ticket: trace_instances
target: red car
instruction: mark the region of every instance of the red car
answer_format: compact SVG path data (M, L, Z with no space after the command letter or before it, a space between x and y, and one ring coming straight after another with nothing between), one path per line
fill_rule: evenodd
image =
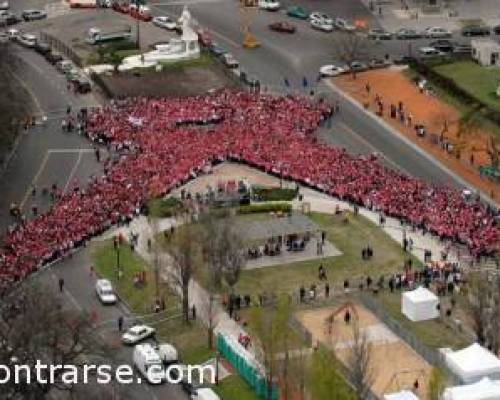
M129 12L129 5L123 2L119 1L114 1L112 4L112 9L116 11L121 13L128 14Z
M292 24L288 22L283 21L280 21L272 23L269 26L270 29L277 32L289 33L293 33L296 31L296 27Z

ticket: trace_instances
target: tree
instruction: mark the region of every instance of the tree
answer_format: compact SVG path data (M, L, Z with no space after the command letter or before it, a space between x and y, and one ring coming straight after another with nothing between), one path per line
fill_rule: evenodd
M361 332L358 321L356 319L352 325L352 332L353 334L352 341L348 349L347 364L356 393L356 394L359 399L363 399L367 398L369 392L373 381L373 376L371 366L371 345L367 338L365 333Z
M173 238L170 244L170 254L172 258L172 267L171 276L174 283L181 291L182 303L182 311L185 324L189 324L189 286L196 269L196 257L197 247L195 238L197 234L194 226L188 223L179 228Z
M466 310L472 322L472 327L479 343L484 345L487 339L487 333L490 316L490 298L491 288L488 280L484 273L479 272L469 273L467 279L467 292L465 296Z
M332 400L352 400L353 396L347 391L345 383L336 368L338 362L333 355L323 348L320 348L313 353L307 376L307 386L313 400L321 400L325 399Z
M368 53L368 41L363 36L347 33L340 33L335 35L334 42L334 56L349 65L353 62L365 58ZM353 77L355 77L355 72L353 69Z
M96 393L100 390L104 390L104 385L80 385L69 378L67 370L57 369L50 373L48 369L42 369L39 375L42 379L35 379L37 360L42 364L50 366L61 365L73 365L80 375L85 365L91 359L96 363L113 365L112 354L106 346L98 338L89 316L74 310L65 309L63 300L52 293L53 289L24 283L3 298L0 313L0 364L13 368L17 365L28 366L29 370L22 373L26 378L31 375L31 382L15 384L13 378L2 385L2 398L45 399L59 393L85 393L88 399L90 393ZM46 379L52 375L53 379Z
M427 396L429 400L440 400L443 392L446 387L446 376L444 372L440 368L434 367L431 372L429 379L427 391Z

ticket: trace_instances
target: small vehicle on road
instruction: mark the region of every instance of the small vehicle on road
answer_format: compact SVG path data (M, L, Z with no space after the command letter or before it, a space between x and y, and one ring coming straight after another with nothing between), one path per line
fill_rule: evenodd
M122 342L125 344L132 345L154 336L156 332L154 328L146 325L135 325L128 329L122 336Z
M383 29L375 28L376 29L371 29L368 33L368 37L369 39L378 40L391 40L393 36L393 34Z
M175 21L171 18L167 16L157 16L152 19L152 23L156 26L169 30L176 30L177 28L177 22Z
M22 21L21 20L21 19L16 16L16 15L9 11L0 11L0 26L7 26L14 25Z
M436 57L445 55L446 54L433 47L422 47L418 49L419 55L423 57Z
M77 92L83 94L91 92L92 88L92 86L90 80L85 77L80 75L74 82L76 89Z
M500 25L497 25L493 27L492 30L495 35L500 35Z
M36 44L37 38L36 36L32 34L25 33L21 35L17 38L17 42L23 46L26 47L30 48L34 48Z
M348 66L348 70L351 72L361 72L369 70L368 65L360 61L352 61Z
M101 30L100 28L94 27L90 28L87 33L87 37L85 39L86 43L94 45L99 43L112 41L126 39L130 39L132 34L130 25L121 29Z
M370 69L377 69L389 67L391 64L388 60L381 58L374 58L369 61L368 65Z
M10 7L9 1L5 0L4 1L0 1L0 10L8 10Z
M237 59L231 54L229 53L225 53L220 56L222 63L228 68L232 69L237 68L239 67L239 63Z
M325 65L321 67L320 66L319 73L322 78L323 77L334 77L342 74L346 72L346 69L342 67L331 64L332 65Z
M29 9L31 10L27 10L23 11L21 15L24 20L27 21L41 20L42 19L47 18L47 14L45 11L41 10L33 9Z
M312 12L309 16L309 20L311 21L315 20L322 21L327 24L329 25L333 25L335 23L334 22L333 18L332 18L326 14L321 12Z
M278 32L289 33L293 33L296 31L296 27L292 24L288 22L284 21L278 21L270 24L269 27L272 30Z
M454 49L455 45L452 41L445 39L439 39L441 40L437 40L430 43L429 46L434 48L442 52L452 52Z
M49 44L40 40L37 40L35 47L35 51L41 55L45 56L47 54L51 52L51 48Z
M450 38L452 35L451 31L441 27L430 27L426 29L425 29L423 33L423 36L427 38Z
M106 305L111 304L116 304L117 299L110 281L106 279L98 279L95 286L95 290L98 298L102 304ZM75 82L79 81L82 77L79 73L75 80Z
M318 19L312 19L310 22L311 27L314 29L319 30L325 32L332 32L334 29L333 25L328 23L327 22L326 20Z
M133 365L150 384L160 384L166 380L165 370L159 355L152 345L148 343L135 345L133 352Z
M355 26L344 19L339 17L337 17L334 22L335 27L340 30L343 30L347 32L353 32L357 29L356 28Z
M219 57L227 53L227 51L214 42L210 47L209 49L211 53L217 57Z
M417 39L422 37L422 35L415 30L406 28L402 28L395 32L395 35L396 39L402 40L413 39Z
M59 72L64 73L71 70L71 69L75 68L75 66L71 60L63 59L56 63L56 68Z
M8 29L6 33L7 33L9 39L12 40L16 40L21 34L21 32L17 29L13 28L9 28L11 29Z
M279 1L275 0L259 0L258 3L258 7L263 10L270 11L277 11L280 9L281 5Z
M48 62L52 64L55 64L60 61L64 59L63 58L62 54L56 51L52 50L52 51L46 54L45 57Z
M302 7L298 6L290 6L287 10L287 15L293 18L305 20L308 19L309 15Z
M462 28L461 32L462 36L470 37L477 36L489 36L491 32L490 33L490 28L486 26L474 25L470 25L463 28Z
M453 54L469 54L469 56L472 52L472 48L470 45L464 44L456 44L453 49Z

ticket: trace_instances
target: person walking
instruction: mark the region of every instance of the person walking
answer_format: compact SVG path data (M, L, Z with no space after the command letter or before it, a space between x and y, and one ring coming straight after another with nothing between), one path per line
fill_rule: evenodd
M59 278L58 284L60 293L62 293L64 289L64 280L63 278Z
M118 326L118 331L120 332L124 331L123 330L124 319L123 316L120 315L118 318L117 322Z

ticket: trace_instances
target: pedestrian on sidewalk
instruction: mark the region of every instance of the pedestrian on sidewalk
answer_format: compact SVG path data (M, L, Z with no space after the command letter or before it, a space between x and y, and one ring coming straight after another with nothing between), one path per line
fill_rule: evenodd
M59 278L58 284L60 293L62 293L64 289L64 280L63 278Z
M117 322L118 324L118 328L119 332L122 332L123 330L124 319L123 316L120 315L118 318Z
M194 303L191 310L192 314L192 320L196 320L196 307Z

